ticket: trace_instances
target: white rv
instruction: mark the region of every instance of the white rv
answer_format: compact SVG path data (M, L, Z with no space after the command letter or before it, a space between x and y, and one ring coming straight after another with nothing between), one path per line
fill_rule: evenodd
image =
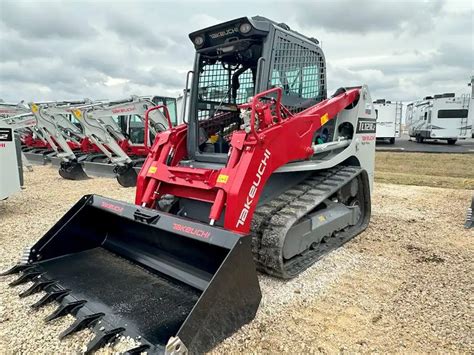
M456 98L454 93L445 93L447 94L434 95L434 97L425 97L423 100L411 103L407 106L406 117L406 124L408 128L409 136L415 138L417 142L421 143L426 139L446 140L448 144L454 144L459 139L465 139L471 136L471 127L468 120L468 108L470 99L470 95L464 95Z
M388 101L384 99L379 99L373 102L376 115L376 136L377 140L388 140L390 144L395 144L395 138L400 138L401 132L401 128L402 110L403 104L400 102L394 102Z

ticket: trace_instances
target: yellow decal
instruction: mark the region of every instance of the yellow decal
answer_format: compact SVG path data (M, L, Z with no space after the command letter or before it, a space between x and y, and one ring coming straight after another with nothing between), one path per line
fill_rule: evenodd
M218 141L219 137L218 135L212 135L209 137L210 143L214 144Z
M73 109L72 112L77 119L81 119L81 111L78 109Z
M229 177L228 175L220 174L217 179L217 183L223 183L223 184L227 183Z
M321 216L318 216L319 221L322 222L326 221L326 217L323 215L319 215Z
M38 107L37 105L33 103L31 106L31 109L33 113L37 113L38 111Z
M323 115L320 120L321 121L321 125L323 125L328 122L329 118L328 114L327 113Z
M155 173L156 173L157 169L157 167L155 166L151 166L148 171L148 173L152 174Z

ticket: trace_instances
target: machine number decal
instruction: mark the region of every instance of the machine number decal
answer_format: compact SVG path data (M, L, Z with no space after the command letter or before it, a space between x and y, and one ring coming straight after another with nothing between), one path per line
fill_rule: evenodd
M229 178L229 176L228 175L220 174L217 179L217 183L221 183L226 184Z
M376 119L366 118L358 118L356 133L376 133Z
M12 129L10 128L0 128L0 141L11 141L13 140Z

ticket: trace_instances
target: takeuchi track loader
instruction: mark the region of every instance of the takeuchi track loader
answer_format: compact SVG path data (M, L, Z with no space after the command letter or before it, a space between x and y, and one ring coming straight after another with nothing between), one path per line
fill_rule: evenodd
M130 352L169 353L200 353L210 349L255 317L262 296L255 269L285 279L294 278L331 250L340 246L364 230L370 220L375 140L375 116L370 95L366 86L339 89L327 98L325 58L317 41L263 17L244 17L191 33L190 38L196 49L194 70L188 74L190 96L186 123L159 133L138 177L135 205L95 195L85 195L34 245L26 250L20 263L6 273L21 273L14 285L33 280L32 286L19 295L23 297L42 290L46 294L32 306L37 308L54 301L60 305L46 320L73 313L77 320L61 334L61 338L89 326L97 334L86 349L91 352L123 335L139 339L141 345Z

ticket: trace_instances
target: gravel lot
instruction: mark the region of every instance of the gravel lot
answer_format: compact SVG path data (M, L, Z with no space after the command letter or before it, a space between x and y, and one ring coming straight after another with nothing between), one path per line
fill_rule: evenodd
M342 248L328 256L294 280L286 283L260 274L263 300L255 320L216 348L215 353L232 352L299 352L455 352L474 353L473 277L473 231L464 230L462 225L473 191L469 190L397 185L376 183L373 199L373 217L368 230ZM95 193L132 202L135 189L123 189L113 179L93 179L86 181L68 181L61 179L51 167L35 167L34 172L26 174L26 189L19 194L5 201L0 201L0 267L5 268L16 261L24 247L32 244L85 193ZM73 321L73 317L67 317L45 325L41 319L55 308L50 306L35 312L28 308L42 295L19 299L20 287L10 288L6 284L15 277L5 277L0 280L0 352L5 353L62 353L80 352L92 334L87 329L59 343L57 335ZM123 351L128 347L122 341L112 350Z

